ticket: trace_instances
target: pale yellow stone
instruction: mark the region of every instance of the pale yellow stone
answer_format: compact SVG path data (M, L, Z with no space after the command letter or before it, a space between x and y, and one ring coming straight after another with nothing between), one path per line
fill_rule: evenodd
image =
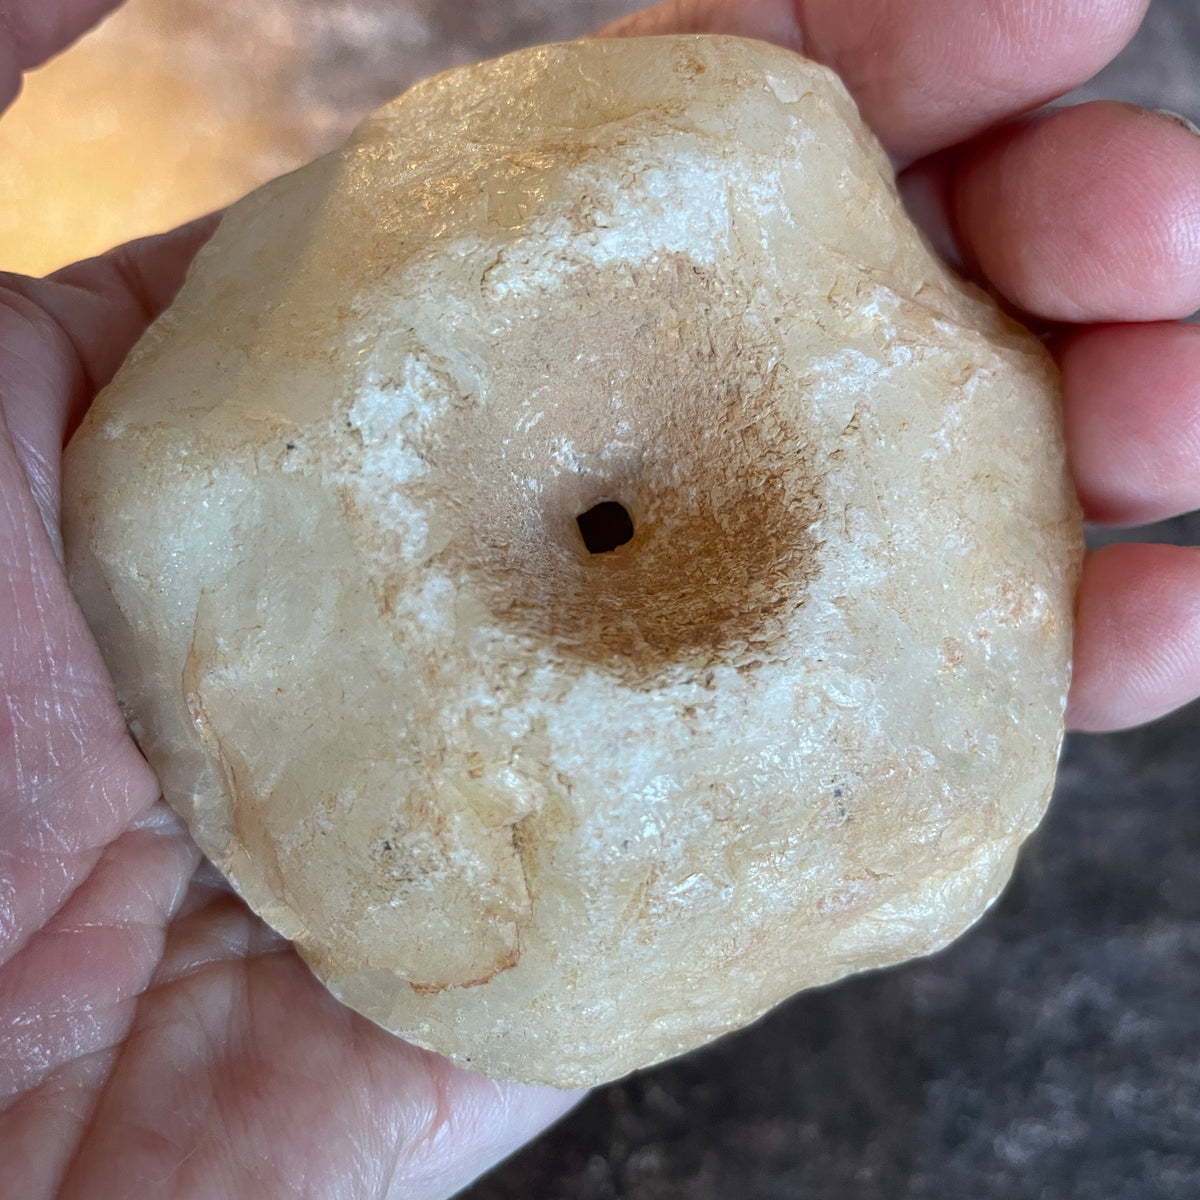
M693 1047L753 1019L798 989L935 950L970 925L997 895L1048 800L1061 737L1082 530L1065 465L1054 368L1037 341L934 258L903 213L888 163L833 75L782 50L734 39L677 38L548 46L431 79L365 122L346 148L260 190L231 210L171 310L147 335L70 446L66 468L67 562L139 741L203 849L341 999L402 1036L495 1076L562 1085L596 1083ZM602 499L622 502L635 522L634 540L609 554L587 553L575 517Z

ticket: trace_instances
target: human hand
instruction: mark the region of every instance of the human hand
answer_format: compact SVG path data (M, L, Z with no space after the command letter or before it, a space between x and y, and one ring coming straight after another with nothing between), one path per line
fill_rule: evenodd
M34 1198L198 1195L447 1196L567 1109L573 1096L487 1082L400 1042L335 1003L282 941L255 920L201 861L125 732L106 673L63 581L55 552L59 454L65 434L175 288L207 229L204 223L38 280L0 280L0 551L6 595L0 617L0 1153L0 1194ZM1035 319L1082 326L1060 335L1070 442L1082 498L1092 517L1142 522L1195 506L1200 332L1169 323L1200 305L1200 142L1176 124L1117 105L1094 105L987 134L988 127L1080 82L1116 53L1140 20L1145 0L984 0L968 9L952 0L713 0L671 3L622 23L622 32L720 31L760 36L800 48L838 68L898 162L910 200L942 247ZM1082 590L1072 721L1097 729L1152 718L1199 691L1200 564L1190 549L1118 546L1090 557ZM0 73L33 64L110 6L103 0L16 0L0 23Z

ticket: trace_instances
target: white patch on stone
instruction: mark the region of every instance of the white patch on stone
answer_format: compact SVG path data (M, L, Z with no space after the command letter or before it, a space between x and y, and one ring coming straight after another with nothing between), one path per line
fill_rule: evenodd
M776 194L780 180L753 176L743 168L718 173L700 156L690 157L675 145L671 147L672 168L630 166L628 174L582 166L573 193L590 198L583 227L565 215L548 221L539 230L536 242L519 241L504 248L481 282L496 301L556 289L568 274L583 267L604 268L616 263L651 264L665 255L683 254L694 262L709 264L728 251L732 226L730 192Z

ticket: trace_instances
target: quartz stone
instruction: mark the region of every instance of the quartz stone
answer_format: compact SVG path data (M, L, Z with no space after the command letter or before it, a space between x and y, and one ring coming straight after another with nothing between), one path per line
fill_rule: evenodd
M997 895L1049 798L1062 732L1082 527L1064 458L1055 368L1038 341L939 261L905 214L888 161L833 74L785 51L742 39L678 37L546 46L430 79L368 119L344 148L259 190L230 210L179 294L92 409L66 456L66 544L70 578L110 664L135 736L206 854L339 998L397 1034L492 1076L567 1086L597 1083L688 1049L752 1020L796 990L935 950L973 923Z

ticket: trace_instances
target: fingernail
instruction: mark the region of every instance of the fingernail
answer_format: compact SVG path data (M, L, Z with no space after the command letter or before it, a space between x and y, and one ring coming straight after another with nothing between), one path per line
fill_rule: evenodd
M1164 108L1158 108L1151 110L1154 113L1170 119L1191 132L1193 134L1200 137L1200 126L1188 118L1174 111Z

